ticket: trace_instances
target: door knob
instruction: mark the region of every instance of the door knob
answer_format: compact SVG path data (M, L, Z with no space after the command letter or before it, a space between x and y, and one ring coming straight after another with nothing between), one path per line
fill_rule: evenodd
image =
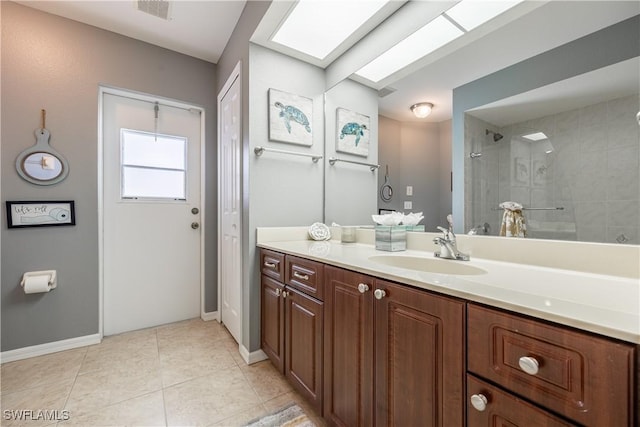
M191 209L191 212L193 215L197 215L199 213L199 209L195 207Z
M194 230L199 228L199 223L197 222L192 222L191 224L191 228L194 229Z

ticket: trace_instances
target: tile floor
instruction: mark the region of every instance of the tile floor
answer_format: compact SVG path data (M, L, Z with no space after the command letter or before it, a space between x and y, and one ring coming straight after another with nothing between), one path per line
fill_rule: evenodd
M1 404L0 425L8 426L236 426L279 408L292 401L296 401L318 426L324 426L323 421L290 386L268 360L247 366L239 354L237 344L224 327L215 321L204 322L200 318L105 338L101 344L3 364L1 368ZM12 410L34 410L29 421L9 419ZM43 414L36 411L57 411L61 421L45 421Z

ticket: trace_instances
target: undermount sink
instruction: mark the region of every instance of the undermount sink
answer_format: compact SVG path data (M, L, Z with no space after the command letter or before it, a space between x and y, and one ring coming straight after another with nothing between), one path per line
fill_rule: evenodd
M381 255L379 256L373 256L369 258L370 261L394 267L435 273L457 275L476 275L487 274L486 270L466 264L462 261L436 259L434 258L427 258L408 256L399 256Z

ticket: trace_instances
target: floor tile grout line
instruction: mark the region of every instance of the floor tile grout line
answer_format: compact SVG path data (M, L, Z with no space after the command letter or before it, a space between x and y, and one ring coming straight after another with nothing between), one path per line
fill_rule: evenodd
M87 346L84 353L83 357L79 364L78 369L74 377L73 383L70 388L64 403L63 410L66 409L69 402L69 400L74 389L83 364L87 357L90 346ZM101 338L101 342L97 344L98 346L102 343L102 339Z

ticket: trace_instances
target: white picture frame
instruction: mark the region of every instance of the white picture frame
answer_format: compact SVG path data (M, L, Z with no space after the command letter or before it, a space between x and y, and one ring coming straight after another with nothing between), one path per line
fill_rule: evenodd
M312 146L313 142L313 129L312 125L313 111L313 100L309 98L271 88L268 91L269 115L269 140L273 141L306 146Z
M337 108L336 113L336 128L337 132L336 139L336 151L364 157L368 157L370 142L370 117L344 108Z

